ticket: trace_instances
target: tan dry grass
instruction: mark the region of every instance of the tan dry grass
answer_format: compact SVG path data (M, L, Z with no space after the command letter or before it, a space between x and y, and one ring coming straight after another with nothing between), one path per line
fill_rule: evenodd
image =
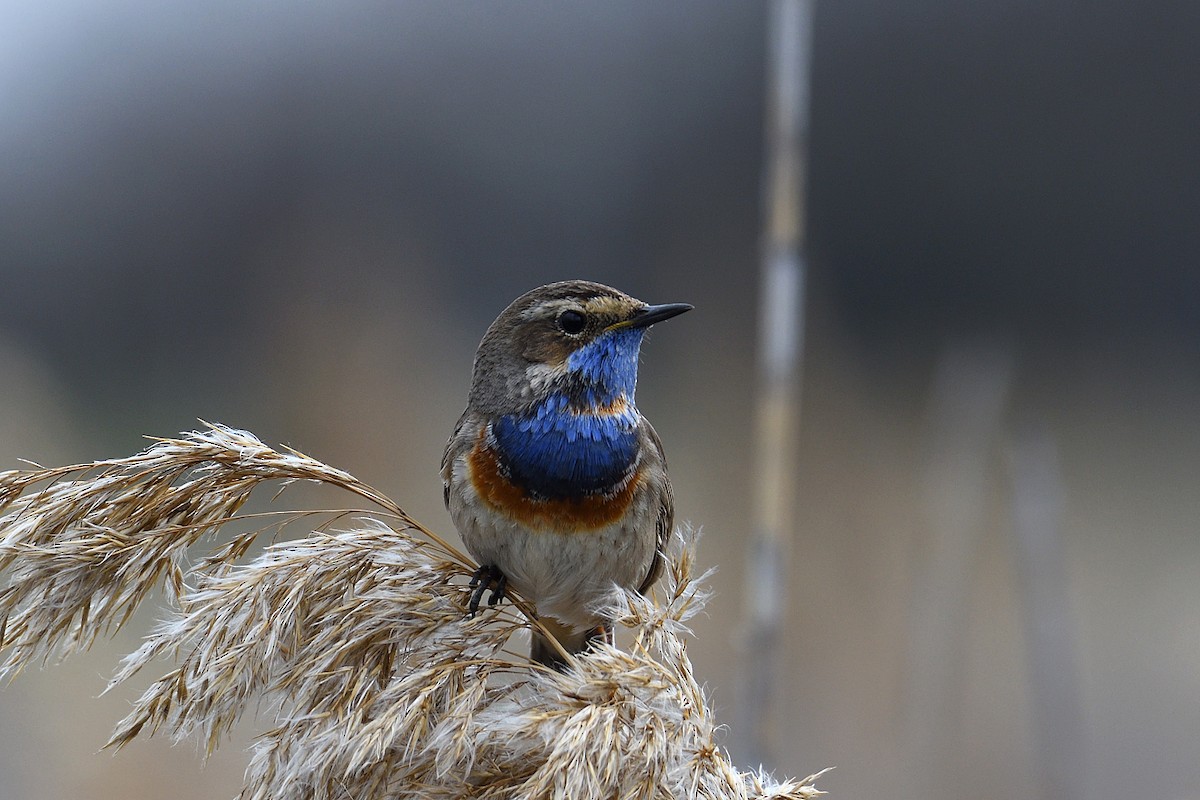
M0 597L0 677L11 677L28 664L66 656L121 626L160 583L172 611L138 650L126 658L111 687L164 656L177 664L148 688L114 732L110 744L118 747L143 732L165 731L175 738L198 737L210 753L247 710L272 708L274 727L259 737L242 796L252 800L401 798L811 798L814 778L785 782L735 769L715 740L717 727L685 651L686 623L706 599L692 578L696 542L688 532L677 533L667 575L651 597L614 593L612 615L634 635L629 652L602 645L558 674L504 650L512 633L537 624L522 601L470 618L465 611L474 563L383 495L350 475L292 450L275 451L247 432L211 425L176 439L161 439L132 457L66 467L0 473L0 567L8 576ZM382 513L350 517L346 511L238 515L258 484L301 480L332 484L375 504ZM326 519L304 538L271 545L245 564L246 553L259 533L318 515ZM262 519L264 526L217 543L213 534L234 519Z

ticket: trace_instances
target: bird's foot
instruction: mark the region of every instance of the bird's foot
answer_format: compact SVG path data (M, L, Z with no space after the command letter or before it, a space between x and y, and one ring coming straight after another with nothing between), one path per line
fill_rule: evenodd
M495 565L486 565L480 567L474 574L469 584L469 588L473 589L468 606L469 616L473 618L478 611L484 593L490 589L491 592L487 602L487 606L495 606L504 598L507 585L507 578Z

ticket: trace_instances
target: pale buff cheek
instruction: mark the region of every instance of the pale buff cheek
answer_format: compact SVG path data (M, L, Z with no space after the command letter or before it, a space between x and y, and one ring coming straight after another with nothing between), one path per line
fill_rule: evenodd
M520 397L522 401L528 402L536 398L543 397L552 385L566 374L565 362L557 365L544 363L535 363L527 366L521 379L510 381L510 392Z

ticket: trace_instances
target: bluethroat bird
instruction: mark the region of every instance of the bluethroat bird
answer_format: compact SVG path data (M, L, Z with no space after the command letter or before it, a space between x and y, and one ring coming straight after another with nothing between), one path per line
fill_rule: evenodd
M468 403L446 447L442 463L445 503L468 550L482 565L472 581L471 612L475 614L484 593L490 589L489 605L498 602L509 585L534 605L543 624L568 653L582 652L596 638L611 641L611 624L597 612L615 586L646 592L659 576L674 515L672 492L660 438L634 403L640 346L648 327L693 308L686 304L650 305L599 283L571 280L539 287L514 300L489 327L476 353ZM531 646L531 659L560 669L565 665L559 652L535 630Z

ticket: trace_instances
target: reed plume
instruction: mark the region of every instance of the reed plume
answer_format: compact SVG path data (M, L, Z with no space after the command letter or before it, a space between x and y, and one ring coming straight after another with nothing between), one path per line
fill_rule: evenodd
M344 472L290 449L274 450L247 432L212 424L176 439L158 439L136 456L72 466L0 472L0 569L8 578L0 594L0 678L11 678L24 667L77 652L126 623L145 597L160 587L170 610L139 649L125 658L109 688L168 656L176 666L151 684L115 730L108 745L119 747L142 733L163 732L176 739L198 738L211 753L248 709L273 709L272 727L258 737L241 796L247 800L354 800L402 798L811 798L815 776L796 782L736 769L717 742L717 727L686 652L687 622L704 604L703 577L693 579L696 538L686 529L675 533L667 574L650 597L613 591L611 613L633 640L626 652L603 643L555 673L505 649L510 635L539 625L522 599L473 617L466 614L472 561L376 490ZM370 502L376 511L331 510L240 513L254 489L264 482L330 484ZM254 557L247 555L257 535L302 521L315 523L304 537L270 544ZM219 529L236 519L259 527L219 539Z

